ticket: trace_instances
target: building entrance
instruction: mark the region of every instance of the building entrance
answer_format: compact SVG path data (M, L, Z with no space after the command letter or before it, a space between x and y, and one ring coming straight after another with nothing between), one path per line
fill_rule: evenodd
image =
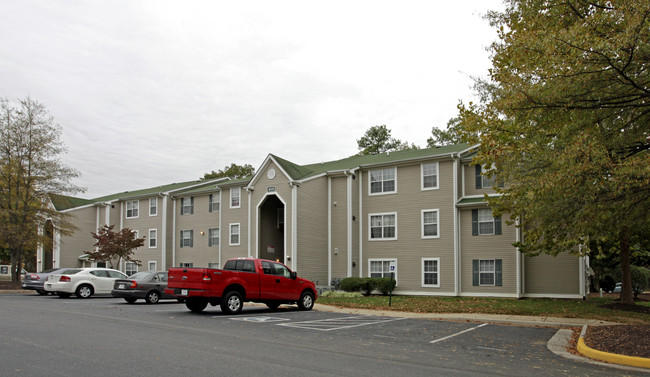
M262 258L281 262L285 264L285 204L275 195L268 195L259 209L259 245L260 249L258 255Z

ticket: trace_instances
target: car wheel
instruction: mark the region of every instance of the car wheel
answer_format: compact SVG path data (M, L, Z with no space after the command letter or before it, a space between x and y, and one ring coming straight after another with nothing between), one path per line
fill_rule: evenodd
M124 298L124 299L127 303L132 304L136 302L138 300L135 298L130 297L128 298Z
M300 310L310 310L313 308L314 304L314 297L312 293L308 291L304 291L301 295L300 298L298 302L298 306Z
M71 294L70 293L62 292L56 292L56 296L57 295L61 298L67 298L71 296Z
M193 312L198 313L202 312L207 306L208 302L207 300L203 299L192 298L188 298L185 302L187 308Z
M224 296L220 305L222 312L229 314L236 314L241 312L243 305L243 301L242 297L240 293L236 291L230 291Z
M39 295L46 295L50 292L43 290L36 290Z
M152 290L147 293L145 297L145 301L149 304L156 304L158 303L160 299L160 295L158 291Z
M88 298L92 296L93 294L93 290L92 286L86 284L82 284L84 285L79 286L75 292L75 295L79 298Z

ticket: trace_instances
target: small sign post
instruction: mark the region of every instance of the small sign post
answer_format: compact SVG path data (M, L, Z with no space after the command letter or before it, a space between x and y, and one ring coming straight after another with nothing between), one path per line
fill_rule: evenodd
M389 302L389 307L391 307L392 303L392 298L393 284L396 267L394 262L391 262L390 265L390 279Z

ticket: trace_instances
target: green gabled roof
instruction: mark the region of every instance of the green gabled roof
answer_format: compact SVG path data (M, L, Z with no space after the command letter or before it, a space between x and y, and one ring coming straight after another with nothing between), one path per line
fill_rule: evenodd
M333 171L344 170L367 166L432 157L460 152L470 148L468 143L459 144L441 147L421 149L412 149L372 155L355 155L344 159L300 166L273 155L273 157L292 178L298 180Z
M92 199L93 202L100 202L117 200L125 198L130 198L151 195L159 193L171 191L198 184L206 181L197 180L195 181L190 181L178 183L174 183L140 190L128 191Z
M68 196L56 194L50 194L50 199L56 210L60 211L81 206L93 203L94 201L86 199L79 198Z
M467 205L476 204L487 203L487 200L483 197L474 197L472 198L464 198L458 201L457 205Z

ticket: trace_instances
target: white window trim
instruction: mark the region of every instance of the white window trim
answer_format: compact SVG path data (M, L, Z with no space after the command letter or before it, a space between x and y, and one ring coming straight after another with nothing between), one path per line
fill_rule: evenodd
M139 218L139 200L135 200L131 201L127 201L126 204L126 211L125 211L127 220L128 219L132 219ZM128 215L129 211L128 206L129 208L129 203L136 203L134 208L131 209L132 212L134 209L137 210L137 215L135 216L130 216Z
M496 228L495 219L494 217L491 209L479 209L478 212L478 235L480 236L491 235L495 235L496 233ZM489 222L493 223L492 224L492 232L490 233L482 233L481 230L481 223L487 223ZM492 220L490 221L481 221L481 215L482 211L490 211L490 213Z
M232 246L237 246L241 245L241 227L240 223L233 223L229 224L229 245ZM233 234L232 229L233 231L233 226L237 226L238 228L238 234L237 232L238 238L238 243L232 243L232 238Z
M385 213L372 213L368 214L368 241L393 241L398 239L398 223L397 212L387 212ZM382 236L381 238L372 238L372 216L385 216L387 215L394 215L395 221L395 236L390 238L386 238Z
M398 188L397 172L397 168L395 167L391 167L393 168L385 168L375 169L368 171L368 195L370 196L389 195L393 194L397 194ZM394 171L394 191L390 191L384 192L385 191L374 193L372 191L372 179L371 181L372 173L373 171L388 170L391 169Z
M147 244L148 244L148 248L157 248L158 244L157 239L157 229L149 229L148 235L149 237ZM155 239L155 246L151 246L151 240L154 239ZM151 237L151 232L154 231L156 237L154 238Z
M478 270L479 276L479 286L496 286L496 259L479 259L478 265L479 271ZM489 271L482 272L481 269L481 262L485 262L483 261L491 261L492 263L493 268L491 272ZM493 276L492 280L492 284L482 284L481 281L481 275L483 274L490 274Z
M149 216L157 216L158 212L157 213L158 205L158 198L150 198L149 201ZM156 211L153 215L151 209L155 207ZM152 199L154 204L155 202L155 206L152 206Z
M134 275L128 273L127 265L131 263L132 264L135 266L135 273L139 272L139 267L137 263L129 261L125 261L124 266L124 273L129 276Z
M379 261L383 262L387 261L390 263L394 263L395 267L394 277L397 287L398 277L398 268L397 259L395 258L375 258L371 259L368 259L368 277L371 277L372 272L371 268L372 262L379 262ZM389 271L388 275L382 277L390 277L390 271Z
M182 234L181 235L181 243L183 244L183 248L188 247L193 247L193 233L191 229L184 229L186 230L181 230ZM188 240L190 241L188 245L185 245L184 241L186 240ZM185 238L186 231L189 236L189 238Z
M208 231L208 243L209 247L215 247L219 247L220 243L220 228L218 227L216 228L209 228ZM211 236L211 231L216 231L216 236L217 242L215 245L214 243L210 246L210 241L212 238L216 238Z
M435 162L429 163L425 163L421 164L421 190L425 191L432 190L438 190L440 186L440 175L439 162ZM428 165L429 164L434 164L436 168L436 185L433 187L424 187L424 165Z
M149 271L157 271L157 261L148 261L148 262L147 266ZM151 267L152 263L154 268L152 270Z
M436 239L440 238L440 213L439 209L424 209L426 210L421 210L421 235L422 239ZM426 236L424 232L425 226L424 220L424 216L425 212L436 212L437 216L437 220L436 227L437 227L435 236Z
M232 209L241 208L241 204L242 200L241 195L241 187L235 187L230 189L230 208ZM233 206L233 193L235 192L239 193L238 194L239 201L237 206Z
M220 197L219 195L215 193L216 194L211 194L212 196L212 200L213 201L209 202L209 209L211 209L211 212L218 212L220 209ZM216 208L215 210L215 206L216 204ZM210 198L210 196L207 197Z
M440 288L441 274L440 258L422 258L421 263L421 269L422 285L420 285L424 288ZM425 261L436 261L437 263L437 284L426 284L425 281Z

